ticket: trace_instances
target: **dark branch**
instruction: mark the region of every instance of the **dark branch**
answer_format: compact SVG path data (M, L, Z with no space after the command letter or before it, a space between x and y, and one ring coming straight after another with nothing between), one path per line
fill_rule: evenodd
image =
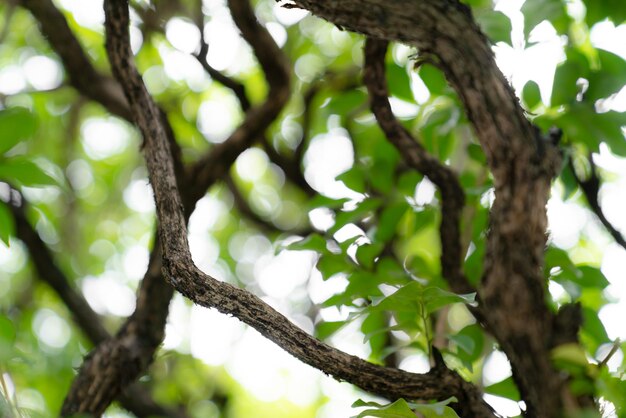
M626 240L619 230L617 230L606 217L599 203L598 196L601 182L597 172L595 164L590 154L587 159L590 169L590 174L588 178L584 179L576 173L576 169L570 159L569 167L573 174L588 203L590 208L596 215L601 222L617 243L625 249L626 249Z
M441 257L442 272L452 289L458 293L469 293L474 291L462 270L462 263L463 257L460 236L460 221L465 199L464 193L455 173L429 154L396 119L391 109L385 71L385 58L388 42L368 38L365 45L364 81L369 93L372 110L380 126L388 139L398 150L408 165L425 175L440 189L442 197L442 219L440 227L440 232L442 252Z
M466 405L480 405L480 410L466 411L465 416L486 417L494 415L474 387L446 368L436 367L426 374L420 375L374 365L333 348L307 334L257 297L246 291L218 281L199 270L192 261L187 242L186 228L181 199L176 188L174 171L169 155L168 144L158 120L156 106L149 95L134 65L129 43L128 28L128 3L122 0L105 1L107 38L107 49L115 76L124 87L134 116L146 142L145 155L152 185L154 189L158 216L161 222L159 231L163 244L164 270L173 287L198 304L215 308L226 314L234 315L301 360L339 379L345 380L374 393L392 398L404 397L410 399L439 399L455 395ZM231 6L249 7L247 1L230 0Z
M26 218L26 202L21 198L22 203L11 202L9 206L14 216L16 227L16 235L26 246L30 254L31 259L40 279L54 289L57 294L72 314L76 323L94 345L102 343L110 338L108 331L103 327L101 318L89 305L82 295L73 288L70 281L60 269L54 259L53 255ZM120 394L119 399L122 406L133 413L138 417L150 417L155 416L179 418L185 418L186 414L182 411L171 410L155 403L148 392L137 383L128 387L124 393Z
M244 121L230 136L226 141L213 147L210 152L198 160L190 171L190 178L194 179L194 184L184 202L187 210L192 210L193 206L190 202L197 200L204 195L208 185L223 177L232 164L242 151L246 149L262 136L271 123L275 120L289 99L290 91L289 87L290 69L286 58L269 33L256 19L254 12L247 1L236 0L228 2L233 18L243 37L251 46L257 59L263 70L269 86L269 92L267 98L261 105L250 108L246 113Z

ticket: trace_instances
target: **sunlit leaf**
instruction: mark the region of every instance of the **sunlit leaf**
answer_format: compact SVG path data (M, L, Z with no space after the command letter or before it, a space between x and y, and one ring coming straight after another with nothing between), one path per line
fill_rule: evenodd
M15 235L15 223L14 219L10 210L6 205L6 204L0 201L0 240L9 246L10 237Z
M26 139L33 135L36 130L36 120L31 112L24 108L16 107L0 110L0 156L12 148L21 141Z
M47 173L41 169L38 165L31 161L21 158L10 158L8 159L0 160L0 180L5 180L11 183L17 183L26 186L36 186L55 185L56 181Z

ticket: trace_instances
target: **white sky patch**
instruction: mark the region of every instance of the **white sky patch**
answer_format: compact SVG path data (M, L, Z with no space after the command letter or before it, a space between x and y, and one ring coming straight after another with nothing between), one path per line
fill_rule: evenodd
M169 20L166 25L166 36L169 42L177 49L187 54L191 54L199 49L200 41L200 32L197 26L188 20L175 17Z
M103 4L103 0L93 0L89 1L77 0L60 0L61 6L70 12L79 25L87 27L94 30L102 31L105 18L104 15Z
M483 372L483 381L485 386L487 386L501 381L512 375L511 374L511 366L506 356L503 352L495 350L489 355L485 361Z
M93 184L93 175L91 170L91 166L85 161L81 159L78 159L71 162L68 166L66 170L66 175L73 189L78 191L83 190L87 188Z
M122 153L126 149L130 142L130 135L127 129L120 122L110 116L109 118L91 118L86 120L81 127L81 136L83 140L83 146L88 156L95 160L102 160L116 155Z
M281 24L274 22L268 22L265 26L268 31L278 46L282 48L287 40L287 33L285 29Z
M238 176L243 180L250 182L255 182L261 178L269 168L269 160L264 151L254 147L248 149L239 155L236 161L235 166Z
M46 56L38 55L27 59L23 65L27 80L36 90L49 90L58 87L62 80L62 73L60 65L54 60Z
M90 306L97 312L101 314L109 314L121 317L127 317L135 310L135 295L133 291L125 285L121 284L121 280L116 278L112 273L106 273L98 277L89 276L84 279L82 283L82 291Z
M199 201L197 202L195 210L191 216L189 223L189 231L195 233L195 231L205 231L218 230L222 228L226 220L225 218L228 214L229 209L224 202L210 195L204 197Z
M583 207L570 201L564 203L557 195L557 193L553 193L553 195L548 202L547 209L550 238L555 245L561 248L571 248L578 244L580 233L582 229L590 220L588 213Z
M198 113L198 128L209 142L218 143L225 141L236 126L240 119L236 112L238 105L235 98L228 96L221 96L221 97L203 102L200 107Z
M133 245L127 248L123 256L123 268L125 276L129 279L134 280L138 280L142 278L146 272L149 261L149 253L148 249L140 245Z
M133 210L142 213L153 213L155 210L155 206L152 188L149 184L147 179L141 179L137 180L133 180L126 188L123 193L123 198L126 205Z
M208 309L195 305L191 309L190 322L184 327L189 327L190 351L193 356L210 365L217 366L224 364L230 357L234 348L240 344L241 336L244 331L245 327L240 321L235 318L224 315L215 310Z
M0 93L8 95L12 95L18 93L26 87L26 79L24 75L21 67L16 65L8 65L0 69Z
M71 336L71 331L69 325L66 321L53 311L49 309L39 309L35 315L33 322L33 328L40 341L50 348L55 349L61 349L68 343Z
M274 15L278 21L282 24L286 26L290 26L297 23L309 14L308 10L301 9L287 9L278 2L274 4L273 9Z
M282 299L286 298L298 287L304 284L309 277L312 266L312 254L308 251L283 251L276 256L263 257L255 264L255 275L262 291L267 295L273 298Z
M313 138L304 156L305 176L306 180L317 190L328 197L337 198L347 197L352 198L359 198L360 194L354 192L345 186L342 182L335 180L337 176L352 167L354 156L351 142L342 130L336 129L325 135L319 135Z
M402 359L399 366L400 369L415 373L426 373L430 370L430 366L428 358L423 354L412 354Z

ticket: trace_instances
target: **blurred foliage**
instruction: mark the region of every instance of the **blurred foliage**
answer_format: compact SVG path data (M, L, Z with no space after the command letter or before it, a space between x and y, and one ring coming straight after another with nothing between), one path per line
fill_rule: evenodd
M272 0L256 1L257 15L278 38L285 36L284 50L294 67L294 97L267 134L268 141L243 153L230 172L236 187L263 224L242 214L230 189L222 182L210 189L192 219L191 235L206 243L195 255L212 275L263 295L258 272L277 252L306 251L315 266L308 281L322 275L318 287L345 285L321 302L306 293L314 285L296 284L287 301L264 295L292 318L307 317L319 338L333 341L340 333L359 332L370 361L398 367L404 359L429 357L434 344L463 377L482 384L484 361L497 347L473 320L465 305L473 303L473 295L454 295L448 291L440 270L440 194L425 177L408 169L397 150L387 142L368 110L366 90L360 85L358 69L362 63L362 38L310 16L291 22ZM128 291L136 289L145 263L134 256L137 247L147 254L153 238L154 216L137 134L129 124L108 115L99 105L85 101L69 85L61 64L26 11L3 1L0 5L0 225L0 293L0 373L5 400L0 407L19 416L55 416L77 367L90 347L65 306L47 286L38 280L25 248L15 237L15 224L6 203L10 197L7 183L21 191L31 205L28 217L76 289L82 289L113 333L126 315L87 291L90 283L114 283ZM625 24L626 3L621 0L547 1L527 0L522 7L524 26L516 38L510 19L487 0L466 0L492 44L532 48L532 31L541 24L550 24L563 42L563 60L557 67L551 92L547 98L533 79L518 93L529 116L544 132L555 125L564 132L561 144L565 157L577 161L602 149L626 158L626 113L610 109L611 101L626 85L626 60L591 43L590 29L599 23ZM482 154L457 96L436 66L415 61L415 50L394 44L386 65L394 105L403 123L431 153L457 171L468 200L463 216L462 244L467 251L464 270L473 283L480 281L493 185ZM137 62L151 92L166 111L187 162L193 162L227 135L243 117L231 92L208 77L190 54L177 50L163 29L143 26L139 18L135 20ZM565 291L549 301L553 309L575 300L583 305L582 345L558 347L554 353L555 363L575 376L571 384L606 401L607 409L622 417L626 408L624 362L610 371L602 361L612 343L597 313L612 300L597 258L578 263L575 251L550 244L546 254L545 278ZM222 366L208 366L190 354L188 334L180 342L162 349L144 382L161 404L186 407L192 417L313 417L331 394L302 407L285 399L263 403ZM248 50L240 45L222 71L243 82L253 103L261 102L267 90L262 74ZM450 400L437 404L412 404L401 400L389 405L360 401L353 406L369 408L356 416L402 416L453 417ZM64 11L70 25L99 71L107 72L101 24L69 9ZM349 142L353 158L347 150L342 157L347 168L330 188L322 185L316 162L332 157L311 151L326 138ZM301 148L305 159L296 162L318 194L309 198L270 157L274 154L293 158ZM570 168L563 169L554 185L565 201L585 204ZM232 25L222 2L205 2L206 24ZM520 395L510 377L485 387L487 393L517 401ZM164 12L163 27L172 19L183 19L190 26L192 2L171 2L182 6ZM594 246L589 237L581 236L579 247ZM111 406L110 416L125 416L118 406ZM219 51L220 37L207 39ZM32 70L44 61L46 68Z

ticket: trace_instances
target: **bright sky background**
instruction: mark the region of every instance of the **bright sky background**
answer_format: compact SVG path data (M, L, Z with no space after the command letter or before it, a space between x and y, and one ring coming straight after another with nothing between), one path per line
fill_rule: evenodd
M355 399L364 395L300 362L237 320L206 309L192 306L177 294L172 304L164 347L190 353L210 365L222 366L252 394L264 401L288 400L299 405L314 404L322 393L331 399L318 413L318 418L344 418L356 414L350 406ZM256 280L265 300L305 329L312 332L313 325L301 309L296 308L309 292L314 303L320 303L346 286L347 280L339 277L324 282L314 266L315 259L313 253L285 251L277 253L265 237L240 233L228 244L242 267L235 272L241 277ZM592 213L571 201L564 203L556 192L548 205L551 240L561 248L575 248L581 233L589 237L601 250L602 270L612 284L608 290L617 302L602 309L600 315L611 338L626 339L622 318L626 317L626 281L624 265L626 251L613 242ZM564 40L545 22L534 30L530 38L538 44L525 49L522 36L523 18L519 10L524 0L501 0L497 6L512 19L514 47L502 44L494 46L499 66L518 92L530 78L540 85L544 102L549 98L555 67L563 58ZM97 277L84 277L82 289L91 306L99 313L126 316L134 310L134 287L143 275L148 259L147 239L129 246L124 254L115 256L111 269ZM167 37L174 48L160 47L165 64L163 69L153 67L145 72L146 83L154 93L164 89L163 75L176 80L186 80L193 90L204 90L212 83L197 62L189 55L198 45L199 33L194 26L180 19L173 19L167 26ZM350 142L340 127L313 139L305 158L306 177L317 190L333 197L359 198L334 178L353 164ZM210 45L208 61L218 69L235 73L255 65L249 50L234 26L223 0L205 0L206 12L212 17L205 29L206 39L220 39ZM231 209L223 202L210 194L200 201L190 223L190 244L195 261L203 270L221 280L230 280L227 271L218 261L219 245L210 233L220 228ZM52 89L61 83L62 71L57 62L44 56L33 56L21 66L8 66L0 69L0 92L6 94L18 93L29 85L37 89ZM81 135L86 154L97 161L118 154L132 145L131 137L120 122L113 117L88 119L82 126ZM601 203L609 220L620 230L626 232L626 160L615 157L604 146L594 159L599 166L617 174L617 179L605 184L601 192ZM228 96L217 96L200 106L200 131L217 141L224 140L238 123L235 100ZM62 349L71 336L68 324L52 311L43 308L36 317L35 326L39 338L52 349ZM593 28L592 43L626 58L626 24L617 28L604 21ZM124 201L132 209L149 217L155 212L145 173L139 173L124 191ZM71 12L81 25L102 30L103 17L96 3L77 0L59 0L60 4ZM237 159L236 170L241 177L252 182L271 168L266 156L260 150L250 149ZM368 349L354 324L347 327L332 338L333 345L352 354L367 357ZM299 22L308 13L298 10L288 10L275 6L274 11L277 22L268 23L268 28L279 44L285 43L285 27ZM485 384L497 382L510 375L510 366L502 353L494 353L485 364ZM77 192L88 187L92 179L88 163L78 160L68 168L68 174ZM5 271L18 271L25 259L24 249L17 245L8 250L0 248L0 263ZM520 410L515 402L488 395L488 400L504 415L516 415ZM428 371L428 362L424 356L411 356L403 361L402 368L417 372ZM311 68L320 68L312 56L296 64L296 75L304 80L312 78ZM254 190L263 205L271 209L278 197L272 188ZM329 227L329 215L321 209L311 213L311 221L320 228ZM104 255L114 253L111 243L103 240L92 244L91 252ZM619 111L626 111L626 88L606 106ZM433 198L433 187L425 182L416 195L417 201L428 202ZM324 307L320 314L327 320L344 319L347 313ZM336 238L341 241L363 232L354 227L338 231ZM416 106L395 102L396 109L406 115L414 114ZM596 259L597 255L574 251L575 260ZM415 92L418 103L429 93L415 83ZM132 34L133 47L136 51L141 43L141 34L135 30ZM557 299L565 291L554 283L549 289ZM345 35L336 30L333 34L336 43L347 42ZM571 3L573 14L582 12L579 0ZM615 368L623 357L621 351L609 362ZM396 47L396 54L408 56L408 48ZM45 192L33 192L33 198L45 198Z

